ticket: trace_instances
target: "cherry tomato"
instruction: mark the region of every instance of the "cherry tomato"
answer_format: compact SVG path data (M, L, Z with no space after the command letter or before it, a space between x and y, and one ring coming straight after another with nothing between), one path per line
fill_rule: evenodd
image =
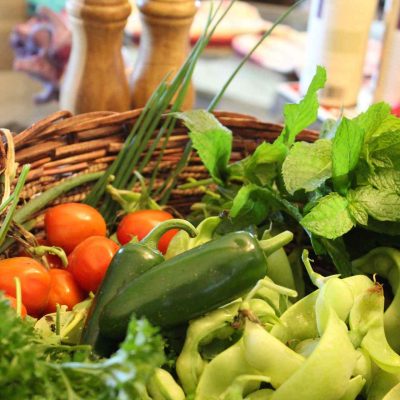
M16 298L8 295L3 296L10 301L10 306L16 310L17 310L17 302ZM22 319L26 317L27 313L26 306L25 308L24 304L21 304L21 317Z
M72 274L66 270L60 269L51 269L49 272L51 280L51 286L49 294L48 302L45 313L51 313L55 312L57 308L57 304L68 306L68 309L72 309L77 304L85 299L85 294L75 281Z
M68 254L80 243L87 238L93 236L106 236L106 224L101 214L94 208L85 204L77 203L64 203L51 208L45 213L45 229L48 241L52 245L62 247Z
M118 251L119 247L113 240L100 236L94 236L86 239L77 246L68 257L68 271L70 271L81 288L88 292L96 292L100 284L115 253Z
M141 241L153 228L162 222L174 218L170 213L160 210L140 210L128 214L122 219L117 228L117 236L118 240L121 244L125 244L132 240L132 238L136 236ZM169 244L174 235L179 231L176 229L172 229L165 233L161 238L158 244L158 248L164 255L166 252Z
M44 266L32 258L26 257L16 257L7 259L0 260L0 290L2 290L7 294L16 297L16 292L15 277L19 278L21 284L22 300L26 308L29 315L40 316L47 305L50 288L50 275Z

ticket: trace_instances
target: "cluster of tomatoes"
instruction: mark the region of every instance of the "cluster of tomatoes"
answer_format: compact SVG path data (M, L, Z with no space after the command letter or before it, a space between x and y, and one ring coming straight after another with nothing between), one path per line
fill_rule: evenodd
M134 236L139 240L143 239L153 228L161 222L173 218L168 212L157 210L142 210L125 215L118 226L116 234L119 244L107 237L107 227L102 215L93 207L79 203L65 203L49 209L45 215L45 227L46 237L44 245L61 247L68 257L68 266L64 269L61 259L54 255L46 255L47 267L37 260L27 255L0 260L0 291L4 292L12 307L16 308L16 278L18 278L21 288L22 307L21 316L29 315L37 317L56 311L57 305L65 305L70 309L76 304L85 299L90 292L95 293L100 285L114 254L118 251L119 247L129 242ZM172 230L163 235L158 245L160 252L165 253L170 241L177 231Z

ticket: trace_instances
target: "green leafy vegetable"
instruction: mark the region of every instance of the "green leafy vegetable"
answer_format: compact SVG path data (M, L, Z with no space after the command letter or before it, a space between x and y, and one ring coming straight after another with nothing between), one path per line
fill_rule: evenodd
M163 343L156 330L145 320L132 320L129 326L127 336L120 348L110 359L101 359L93 358L90 346L80 346L54 345L43 340L35 331L32 324L19 318L4 299L0 296L0 313L2 320L0 327L0 388L1 398L9 400L18 400L25 399L46 400L50 399L59 400L74 400L78 399L97 400L102 399L107 400L127 398L139 398L138 394L149 378L152 373L164 360Z
M390 169L384 169L376 168L374 173L368 176L368 180L371 185L377 189L382 190L390 190L399 194L400 194L400 170Z
M293 144L297 135L304 129L316 121L317 118L319 105L317 95L318 90L324 87L326 80L326 70L322 67L318 65L316 73L310 85L304 98L297 104L287 104L284 108L285 126L280 136L277 140L278 142L283 143L289 147Z
M365 129L366 133L366 142L368 142L371 138L380 136L381 134L400 130L400 119L391 113L391 105L382 102L371 105L366 112L359 115L356 119L357 123Z
M383 102L379 102L370 106L367 111L358 116L353 120L365 131L365 142L368 142L372 136L379 134L379 130L385 125L385 122L389 132L392 119L393 115L391 115L391 108L389 104ZM400 128L397 118L394 119L398 122L392 126L396 125ZM381 134L384 131L380 131Z
M389 190L380 190L376 189L371 186L364 186L359 188L358 188L351 193L351 199L353 204L358 204L358 207L362 206L368 214L377 220L382 221L387 221L400 222L400 196L396 192Z
M323 197L318 203L301 221L302 226L314 234L330 239L334 239L343 235L351 229L354 225L353 219L351 217L348 207L348 200L336 193L332 193L327 196Z
M364 140L365 131L353 120L343 118L338 128L335 136L333 140L332 151L332 173L335 191L345 195L350 184L350 180L349 173L354 170L359 160Z
M189 135L193 143L193 146L197 151L204 165L210 173L211 177L218 183L222 183L227 178L228 172L227 168L231 153L232 145L232 133L226 128L210 113L204 110L194 110L181 113L173 113L174 116L182 120L189 130Z
M278 173L278 165L282 163L287 152L286 146L281 143L276 142L272 144L265 142L258 146L253 155L244 160L244 172L245 176L249 181L263 186L273 181L276 177Z
M383 133L379 136L373 139L370 143L368 147L368 161L372 167L393 168L400 169L400 131L396 131Z
M258 224L265 220L271 207L271 197L269 192L254 184L249 184L241 188L235 198L230 212L231 218L240 218L247 221L247 225L254 224Z
M313 143L299 142L294 144L286 158L282 166L282 172L285 185L288 192L292 194L298 190L303 189L307 192L315 190L331 176L332 142L329 140L321 139Z

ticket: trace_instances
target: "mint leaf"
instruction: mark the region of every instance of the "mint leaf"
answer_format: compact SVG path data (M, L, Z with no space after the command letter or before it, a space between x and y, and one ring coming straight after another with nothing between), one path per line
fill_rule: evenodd
M365 226L369 225L368 224L369 216L368 218L368 213L363 204L358 201L356 196L355 191L349 191L348 195L347 193L347 198L349 202L349 211L352 217L356 220L358 224Z
M250 181L261 185L265 185L271 182L276 176L278 172L278 165L284 160L287 150L286 146L276 142L272 144L265 142L258 146L253 154L244 161L244 169L245 177Z
M317 91L325 86L326 78L326 69L318 65L316 73L310 85L304 98L297 104L287 104L284 108L285 125L281 134L276 141L285 144L288 148L293 144L297 135L303 130L316 121L318 114L319 103L318 102Z
M377 168L373 174L368 175L368 181L371 185L377 189L383 190L387 190L395 192L400 195L400 172L399 170L384 168L385 169Z
M193 146L197 151L200 158L212 177L217 183L222 184L228 175L228 163L230 159L232 147L232 134L230 130L225 127L210 113L204 110L194 110L185 112L172 114L177 118L181 119L190 131L189 136L193 142Z
M367 142L371 137L375 135L378 130L386 121L391 120L391 107L388 103L381 102L371 105L366 112L360 114L353 120L364 130L365 134L365 141Z
M265 220L271 208L270 202L271 200L270 194L262 188L254 184L250 184L242 187L234 198L232 207L230 211L230 216L235 219L241 218L246 220L247 225L258 224Z
M375 131L373 135L375 137L379 136L384 133L392 132L400 130L400 118L399 118L392 114L391 114L386 117Z
M329 140L321 139L313 143L301 142L295 143L290 150L282 166L282 172L285 185L288 192L292 194L299 189L303 189L307 192L315 190L327 179L331 177L331 172L332 142Z
M266 187L260 187L254 184L249 184L241 188L234 199L230 212L230 216L237 222L239 218L244 220L246 226L254 224L257 225L266 220L271 210L282 210L297 221L301 220L302 216L299 210L295 205L284 199L276 192Z
M364 141L364 137L365 131L357 124L355 120L350 120L346 118L343 118L338 128L335 136L333 140L332 153L332 172L334 187L336 191L342 194L345 194L350 184L350 179L349 174L356 166L359 160Z
M348 232L354 225L354 223L349 212L347 199L336 193L331 193L321 199L318 203L300 222L303 227L312 233L325 238L332 239L338 238Z
M396 192L389 190L382 190L376 189L371 186L365 186L355 189L349 193L352 204L358 204L356 207L362 206L370 216L379 221L389 221L400 222L400 197Z
M365 159L361 158L356 168L355 173L355 186L361 186L368 185L369 183L370 176L374 173L373 171Z
M370 165L374 167L393 168L400 169L400 131L396 131L383 133L379 136L371 140L368 147L368 153L367 160Z

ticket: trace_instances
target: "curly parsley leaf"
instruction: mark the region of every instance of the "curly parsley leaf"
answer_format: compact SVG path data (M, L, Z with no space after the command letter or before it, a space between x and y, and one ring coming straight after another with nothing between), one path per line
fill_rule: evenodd
M31 399L40 400L51 399L58 400L83 398L89 400L110 400L118 398L137 398L139 393L156 367L160 366L164 360L163 343L156 329L145 320L132 320L129 326L127 336L117 352L108 359L99 359L92 355L90 346L74 346L49 344L37 335L32 324L17 317L4 299L0 295L0 313L2 320L0 326L0 389L1 397L10 400Z

